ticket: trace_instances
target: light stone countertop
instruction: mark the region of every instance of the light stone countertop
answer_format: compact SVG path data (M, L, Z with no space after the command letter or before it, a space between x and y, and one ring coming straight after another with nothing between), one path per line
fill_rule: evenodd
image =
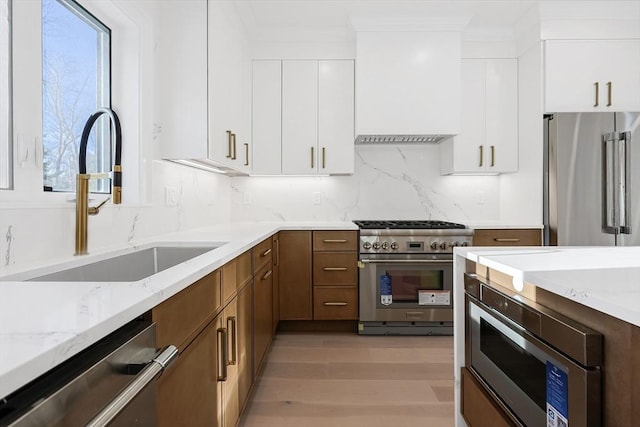
M265 239L282 230L358 230L354 223L348 222L260 222L256 223L232 223L165 235L138 241L115 252L132 252L137 247L153 243L186 243L229 242L222 246L137 282L30 282L16 281L24 278L35 277L113 255L114 251L96 253L81 259L70 256L69 261L47 266L36 266L28 272L17 273L0 278L0 399L6 396L177 293Z

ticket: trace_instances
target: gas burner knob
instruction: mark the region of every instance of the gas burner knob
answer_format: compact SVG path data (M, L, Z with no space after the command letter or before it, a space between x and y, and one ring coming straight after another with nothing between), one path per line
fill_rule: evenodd
M396 242L392 242L390 247L391 247L392 250L398 250L399 248L399 244Z
M440 242L440 249L442 250L446 250L447 248L447 244L446 242L442 242L441 244Z
M373 249L375 250L379 250L381 245L380 244L379 242L375 242L374 244L373 242Z
M464 241L466 242L462 242L461 245L461 246L466 247L469 245L468 242Z
M370 242L367 242L363 243L363 247L366 251L367 250L371 249L372 246Z
M430 245L431 250L435 250L434 251L438 249L438 243L436 242L432 242Z
M454 242L453 245L455 247L457 247L461 245L460 242Z
M389 248L389 243L385 241L386 242L382 242L381 247L384 250L388 250Z

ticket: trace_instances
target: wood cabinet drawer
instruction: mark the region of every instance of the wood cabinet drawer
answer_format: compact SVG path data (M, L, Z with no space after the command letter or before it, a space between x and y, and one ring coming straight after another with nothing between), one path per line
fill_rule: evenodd
M313 282L314 286L331 285L357 285L357 253L353 252L319 252L313 254Z
M462 383L462 394L461 411L464 418L469 427L489 426L496 427L511 427L515 425L502 410L487 394L487 393L467 369L464 366L461 371Z
M152 317L157 326L156 337L156 347L163 347L170 344L176 345L181 352L213 317L221 302L220 270L216 270L152 309Z
M542 229L474 229L473 246L538 246L542 245Z
M357 236L357 231L352 231L337 230L335 231L313 231L313 251L357 251L358 247Z
M253 251L253 270L254 274L258 272L262 267L268 263L272 262L273 251L272 244L272 240L273 239L269 238L254 246Z
M252 262L251 251L246 251L246 252L235 258L226 264L221 268L222 294L222 301L225 302L229 301L239 288L243 284L252 277L251 260Z
M358 318L358 295L356 286L348 287L333 287L323 286L321 287L314 287L314 320L352 320Z

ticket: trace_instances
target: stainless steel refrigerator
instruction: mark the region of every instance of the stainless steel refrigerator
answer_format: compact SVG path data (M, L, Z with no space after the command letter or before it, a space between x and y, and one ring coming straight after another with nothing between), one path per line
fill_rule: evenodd
M560 113L544 116L545 143L544 190L545 245L615 246L629 246L640 245L640 113Z

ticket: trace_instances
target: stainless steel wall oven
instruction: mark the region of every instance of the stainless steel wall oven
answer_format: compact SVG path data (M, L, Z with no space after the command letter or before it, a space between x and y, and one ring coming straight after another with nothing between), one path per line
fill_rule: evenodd
M466 333L466 365L490 394L497 399L514 423L531 427L601 426L601 401L602 335L595 331L505 289L499 291L483 282L473 275L465 275Z
M471 241L472 231L463 225L439 221L355 221L360 228L359 323L359 334L452 335L453 324L452 287L453 279L453 246L467 246Z

